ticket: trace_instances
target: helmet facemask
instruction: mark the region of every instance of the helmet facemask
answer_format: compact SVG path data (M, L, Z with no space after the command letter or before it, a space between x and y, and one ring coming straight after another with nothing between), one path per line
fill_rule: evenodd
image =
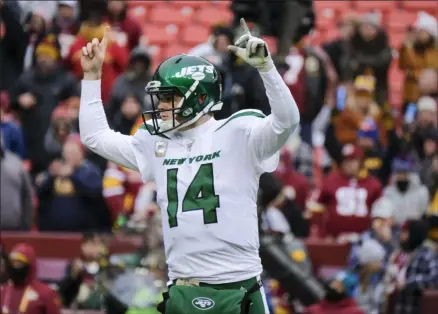
M197 113L193 110L193 106L183 106L188 102L196 102L201 106L208 98L207 94L200 94L196 89L200 81L195 81L189 90L188 90L184 96L177 87L153 87L160 82L151 81L145 89L151 98L151 102L152 110L145 111L142 115L145 124L147 120L152 120L152 125L153 129L151 134L156 135L163 134L177 129L183 126L187 126L197 121L200 117L209 112L212 106L210 105L205 108L207 110ZM172 104L170 109L159 109L158 106L160 101ZM169 113L172 117L163 121L162 117L163 113ZM177 100L175 96L181 97L179 101Z

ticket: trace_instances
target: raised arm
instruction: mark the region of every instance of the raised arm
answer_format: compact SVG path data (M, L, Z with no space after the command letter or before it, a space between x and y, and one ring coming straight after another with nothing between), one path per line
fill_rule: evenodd
M95 37L87 46L82 48L81 63L84 73L84 78L82 82L79 118L79 123L81 140L85 146L99 155L120 165L134 170L138 170L137 162L132 144L132 136L123 135L110 129L107 120L104 110L101 98L101 84L102 66L109 39L110 28L107 27L101 43Z
M289 89L284 82L274 65L266 43L262 39L252 36L244 20L245 19L241 19L241 24L245 31L244 35L237 40L234 46L229 46L229 49L246 62L258 69L263 81L265 87L272 113L264 119L257 120L250 126L249 143L251 149L254 149L255 153L259 160L264 160L272 156L281 148L298 125L300 120L299 111ZM239 45L245 46L245 48L239 47Z

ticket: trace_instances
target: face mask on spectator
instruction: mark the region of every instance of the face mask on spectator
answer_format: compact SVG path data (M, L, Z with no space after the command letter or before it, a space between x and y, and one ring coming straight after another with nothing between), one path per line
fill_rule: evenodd
M29 265L25 265L21 267L16 267L9 263L7 272L9 277L15 285L22 285L25 283L28 276L30 270L30 266Z
M409 186L409 180L399 180L396 182L396 186L399 191L403 193L404 193L408 190Z
M326 290L326 294L325 298L328 302L335 303L336 303L342 300L347 297L346 296L345 293L341 293L337 291L337 290L330 287L327 287Z

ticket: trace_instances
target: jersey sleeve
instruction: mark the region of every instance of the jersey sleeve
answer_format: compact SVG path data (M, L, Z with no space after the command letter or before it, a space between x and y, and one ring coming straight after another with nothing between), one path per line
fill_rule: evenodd
M139 170L132 142L134 137L121 134L110 129L104 110L101 98L101 80L83 80L82 82L79 118L79 123L81 140L87 148L99 155L124 167L135 170Z
M264 119L253 119L253 123L248 124L248 134L249 147L258 161L262 162L277 154L280 149L286 142L298 125L300 120L299 111L296 103L285 83L275 67L268 72L260 72L266 91L272 113Z

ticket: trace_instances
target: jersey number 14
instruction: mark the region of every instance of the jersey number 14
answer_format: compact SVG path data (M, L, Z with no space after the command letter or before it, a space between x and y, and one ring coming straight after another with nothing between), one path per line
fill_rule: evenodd
M213 166L210 162L209 164L202 164L188 188L182 201L182 212L197 210L202 210L204 223L205 224L217 223L217 214L216 210L220 205L219 196L215 194L213 170ZM168 205L167 209L169 224L170 228L178 226L178 221L177 216L179 199L178 201L177 182L178 168L167 170L167 189Z

